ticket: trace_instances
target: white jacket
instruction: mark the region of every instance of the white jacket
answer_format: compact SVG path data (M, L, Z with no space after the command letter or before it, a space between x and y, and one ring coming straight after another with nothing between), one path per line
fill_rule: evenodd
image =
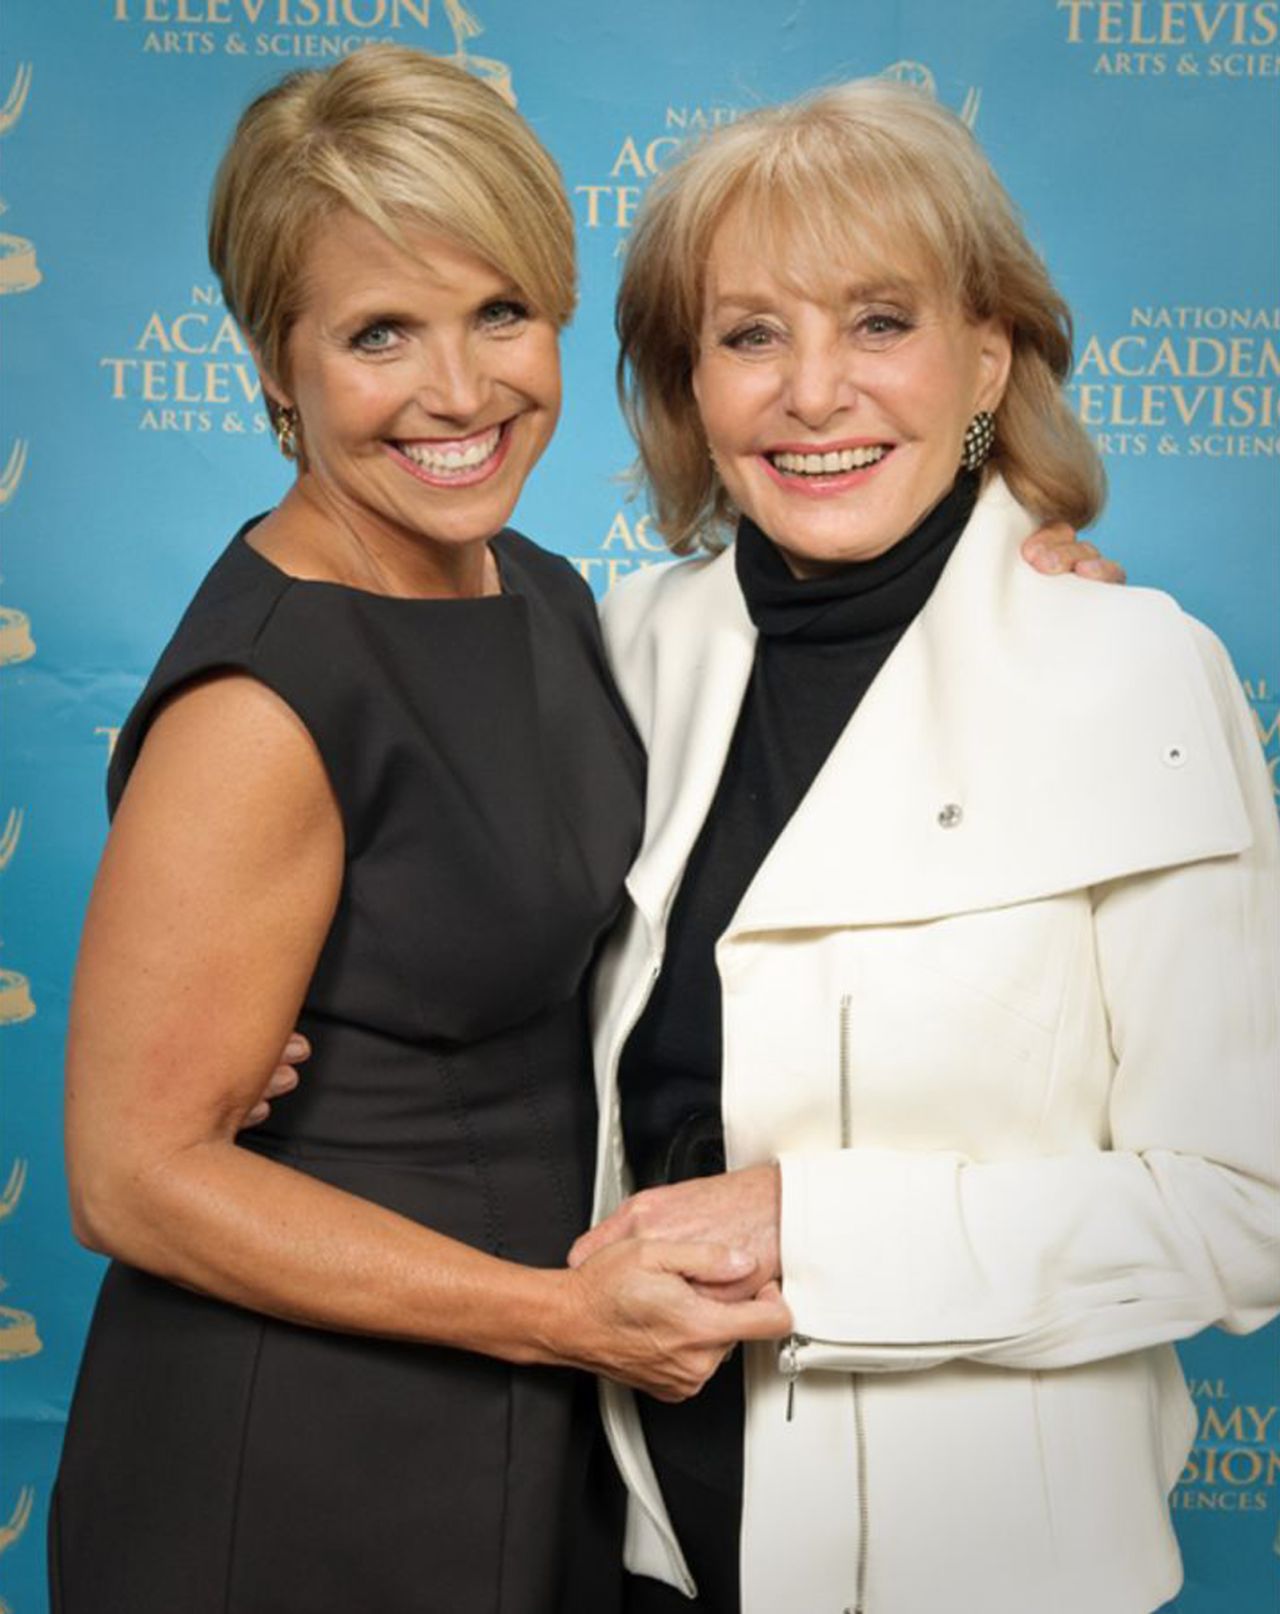
M1262 1325L1280 1302L1280 1112L1277 1105L1278 837L1270 786L1237 682L1221 645L1163 594L1037 576L1016 553L1033 523L998 480L988 486L933 596L888 661L745 895L716 951L723 996L723 1109L730 1166L781 1160L783 1274L798 1342L749 1348L742 1614L1145 1614L1176 1593L1182 1574L1166 1501L1194 1437L1194 1414L1171 1343L1216 1322L1236 1332ZM604 614L612 666L650 755L646 840L628 882L632 904L598 971L595 1033L602 1127L595 1215L605 1217L627 1192L615 1079L620 1051L659 971L669 907L718 781L753 659L754 637L729 554L641 574L613 592ZM605 1386L606 1426L629 1489L628 1565L690 1591L628 1392Z

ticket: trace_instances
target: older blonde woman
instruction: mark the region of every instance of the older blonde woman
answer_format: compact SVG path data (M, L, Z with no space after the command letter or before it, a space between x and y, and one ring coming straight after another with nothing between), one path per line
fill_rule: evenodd
M649 755L645 842L627 882L632 904L597 974L598 1226L574 1252L593 1259L615 1239L718 1237L753 1250L760 1278L780 1278L796 1329L786 1346L748 1346L743 1380L724 1370L696 1400L673 1408L605 1386L608 1431L631 1494L632 1609L757 1614L1146 1614L1176 1592L1181 1568L1166 1502L1194 1435L1192 1408L1170 1343L1210 1325L1256 1328L1280 1302L1280 1138L1276 1124L1277 832L1272 797L1238 685L1219 643L1164 595L1042 580L1017 562L1018 545L1039 520L1090 521L1102 502L1099 464L1060 391L1070 372L1069 318L992 171L959 121L918 92L868 81L753 115L710 139L654 186L632 242L619 299L622 373L658 520L678 554L704 543L713 555L628 581L605 610L608 653ZM717 554L716 527L736 518L736 546Z
M279 507L238 534L201 589L121 734L110 777L114 822L88 916L71 1017L66 1136L76 1230L111 1256L75 1396L53 1508L50 1577L59 1614L318 1614L336 1611L562 1614L564 1559L593 1529L583 1464L594 1417L584 1367L669 1396L695 1390L739 1333L781 1334L788 1318L777 1298L726 1308L689 1287L750 1265L719 1244L619 1251L570 1273L563 1256L586 1222L594 1112L581 983L640 836L640 752L604 670L592 599L567 564L503 528L560 408L557 334L574 304L572 218L554 163L500 97L460 71L410 51L369 50L328 71L291 77L247 110L213 193L210 257L258 361L277 434L298 475ZM234 1133L297 1019L317 1048L305 1093L240 1148Z

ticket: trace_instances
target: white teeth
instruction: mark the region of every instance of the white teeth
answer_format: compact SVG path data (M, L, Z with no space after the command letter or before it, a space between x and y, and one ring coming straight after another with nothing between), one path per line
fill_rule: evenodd
M397 444L401 451L416 464L426 470L443 473L475 468L483 464L495 454L501 437L501 427L496 427L472 439L463 446L453 444L444 449L435 449L428 441L407 441Z
M885 445L870 445L820 453L805 453L781 452L767 455L772 464L783 473L805 475L827 475L845 473L877 463L890 451Z

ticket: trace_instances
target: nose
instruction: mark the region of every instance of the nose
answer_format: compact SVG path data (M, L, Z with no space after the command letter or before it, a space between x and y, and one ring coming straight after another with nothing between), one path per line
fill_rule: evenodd
M439 333L424 351L421 373L417 391L424 408L434 416L464 424L475 419L489 399L491 382L481 356L465 334Z
M808 428L820 428L841 410L851 407L856 397L856 389L851 367L851 357L846 347L828 334L797 340L793 343L787 380L787 405L791 415Z

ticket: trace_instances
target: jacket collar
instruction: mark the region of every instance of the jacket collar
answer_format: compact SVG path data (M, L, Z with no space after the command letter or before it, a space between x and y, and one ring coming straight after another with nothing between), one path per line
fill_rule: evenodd
M737 582L731 547L709 562L689 564L681 581L685 586L661 604L660 643L652 664L654 721L646 738L650 753L643 847L625 883L632 899L650 921L665 921L665 913L713 799L751 672L757 636Z
M1249 831L1213 698L1181 612L1165 595L1036 575L1018 556L1018 544L1036 525L997 478L987 487L934 593L896 647L746 893L728 932L921 920L1042 897L1146 870L1238 851L1249 843ZM698 568L663 601L653 649L654 704L646 842L627 886L652 927L659 928L715 791L750 673L755 640L728 553Z

